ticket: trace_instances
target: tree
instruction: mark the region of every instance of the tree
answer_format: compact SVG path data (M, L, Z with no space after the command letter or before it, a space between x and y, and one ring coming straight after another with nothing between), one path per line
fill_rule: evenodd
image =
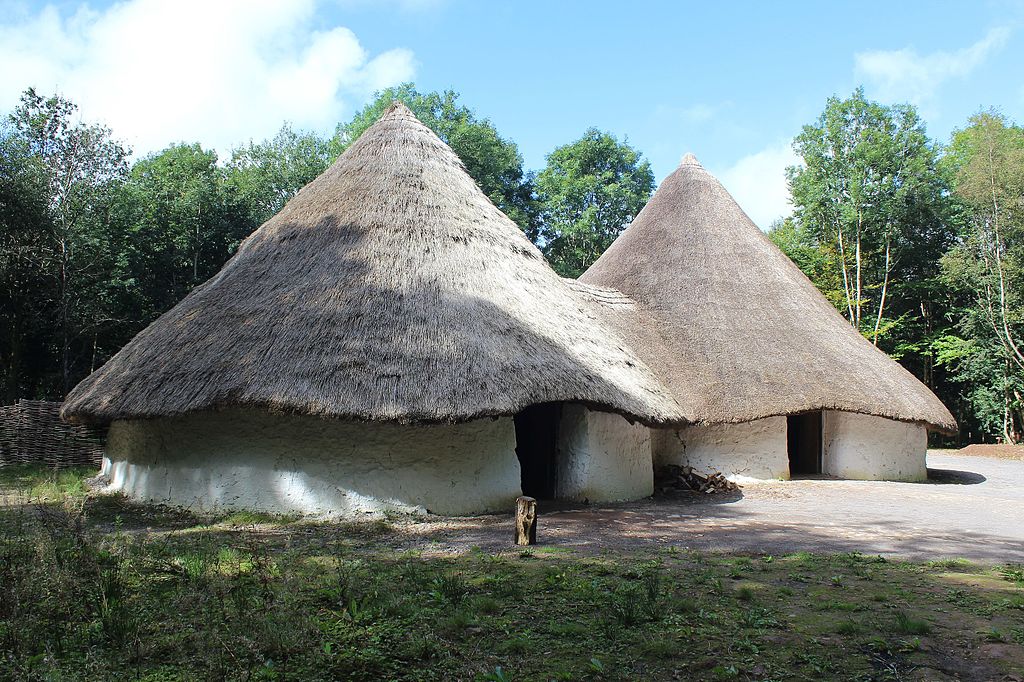
M236 200L247 208L253 229L277 213L291 197L325 170L337 154L330 141L322 138L311 132L295 132L287 122L272 139L256 144L251 142L246 146L235 149L227 169L227 185L235 195Z
M242 208L233 203L225 186L224 171L217 166L217 154L196 144L178 144L136 162L124 191L128 240L124 261L125 275L133 280L139 298L135 319L143 325L174 305L196 286L215 274L223 265L239 241L251 231L248 214L263 207Z
M591 128L579 140L556 149L548 156L546 168L537 176L538 193L544 208L540 242L552 266L563 276L577 277L590 266L642 209L654 190L654 179L649 163L633 148L610 134Z
M911 284L933 280L938 274L938 260L952 241L953 232L942 205L947 188L937 167L937 149L931 144L915 109L908 105L886 106L866 100L860 88L849 99L830 98L816 124L805 126L794 142L794 150L802 157L803 165L788 169L797 224L815 241L841 284L839 310L875 344L902 323L900 315L915 316L920 296L913 296Z
M377 92L374 100L357 113L350 122L338 126L332 145L333 152L340 154L383 114L394 101L401 101L409 107L419 119L453 149L465 166L467 171L493 203L521 227L530 239L536 243L538 236L538 208L534 195L533 181L530 175L524 173L522 156L514 143L501 137L492 123L486 119L478 119L471 109L458 103L459 94L452 91L419 93L411 82Z
M0 331L0 400L7 404L26 393L33 394L37 388L27 381L28 367L34 361L31 350L46 343L37 320L46 314L45 297L47 283L38 266L49 228L47 210L47 182L41 165L29 151L27 143L5 122L0 129Z
M78 360L90 352L94 359L99 329L112 321L107 275L112 268L114 258L106 233L110 225L112 204L127 173L128 150L112 138L108 128L73 122L76 105L61 97L44 98L30 88L23 93L20 104L9 117L11 132L7 142L9 149L18 148L25 169L32 168L34 190L39 192L45 203L44 217L34 226L39 232L31 236L33 247L22 255L51 284L52 304L41 311L48 319L41 324L52 324L59 366L58 390L65 392L71 387ZM54 388L41 387L41 392L53 392Z
M944 161L954 180L954 198L959 201L963 217L959 241L943 260L943 270L949 287L965 295L966 303L956 332L944 338L944 360L967 387L969 398L978 418L1007 442L1020 442L1024 436L1024 265L1024 129L1008 124L1004 117L994 112L983 112L971 118L966 129L955 132Z

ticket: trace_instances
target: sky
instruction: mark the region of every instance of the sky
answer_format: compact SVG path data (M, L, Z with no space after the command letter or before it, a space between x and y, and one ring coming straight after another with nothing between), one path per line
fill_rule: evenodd
M762 228L791 211L784 168L798 162L791 150L791 139L820 115L829 96L847 97L860 84L871 100L917 105L933 138L943 142L974 113L994 106L1013 121L1024 124L1024 0L772 2L578 2L566 0L495 2L459 0L185 0L59 1L50 3L0 0L0 111L11 111L26 86L72 98L85 121L105 123L140 156L176 142L198 142L223 154L239 144L272 136L286 119L296 127L326 133L352 116L380 88L412 80L421 91L453 89L465 104L492 121L501 135L519 144L527 169L541 170L547 154L595 126L628 141L649 159L658 182L672 172L685 152L694 152Z

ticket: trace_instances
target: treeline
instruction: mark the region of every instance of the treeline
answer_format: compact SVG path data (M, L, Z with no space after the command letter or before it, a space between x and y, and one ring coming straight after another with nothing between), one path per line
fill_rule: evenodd
M131 153L106 127L77 122L74 103L27 90L0 130L0 397L6 403L21 397L58 399L146 325L219 269L242 240L320 173L397 98L452 147L485 193L539 246L559 273L576 277L594 261L645 204L655 187L651 168L638 151L607 133L590 128L580 139L553 150L541 172L527 172L517 146L461 102L456 92L421 93L408 84L384 91L329 137L292 129L287 123L274 138L237 147L225 159L197 144L175 144L131 163ZM849 100L830 99L820 119L803 130L793 144L805 163L790 170L795 215L773 226L770 235L859 330L931 386L957 414L966 440L1021 440L1024 369L1019 340L1022 330L1022 198L1024 194L1024 132L993 112L977 115L945 147L929 139L912 106L879 106L857 91Z

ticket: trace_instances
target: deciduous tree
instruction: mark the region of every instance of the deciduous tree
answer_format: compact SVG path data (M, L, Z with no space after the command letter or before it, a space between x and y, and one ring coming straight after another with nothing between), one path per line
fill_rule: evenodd
M965 385L977 415L1008 442L1020 442L1024 436L1024 129L1008 124L1004 117L992 111L972 116L968 126L954 134L945 161L954 179L955 197L962 209L960 240L943 260L944 274L950 289L964 293L967 302L955 334L943 338L943 361L951 366Z
M583 273L608 247L644 206L654 190L654 178L649 163L628 143L619 141L611 134L591 128L577 141L557 148L549 155L545 169L537 176L537 188L543 207L543 225L540 236L542 247L553 267L564 276L576 277Z

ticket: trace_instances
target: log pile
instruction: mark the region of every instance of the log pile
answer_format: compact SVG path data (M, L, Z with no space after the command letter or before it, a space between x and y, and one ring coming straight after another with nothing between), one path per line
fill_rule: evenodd
M715 471L705 474L699 473L689 466L668 465L659 472L659 486L662 491L678 490L709 494L737 491L741 487L736 483L729 480L720 472Z

